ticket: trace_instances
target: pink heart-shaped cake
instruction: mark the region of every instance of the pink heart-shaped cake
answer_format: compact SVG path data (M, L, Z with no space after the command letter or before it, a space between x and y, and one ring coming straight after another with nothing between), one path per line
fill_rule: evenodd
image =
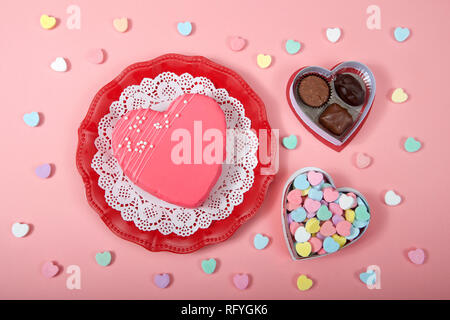
M112 134L112 145L113 153L124 173L132 182L142 189L162 200L179 206L191 208L200 206L208 196L210 191L217 181L221 174L223 161L225 157L226 127L225 115L220 107L214 99L200 94L184 94L176 99L168 106L163 103L147 109L141 109L130 111L117 122Z

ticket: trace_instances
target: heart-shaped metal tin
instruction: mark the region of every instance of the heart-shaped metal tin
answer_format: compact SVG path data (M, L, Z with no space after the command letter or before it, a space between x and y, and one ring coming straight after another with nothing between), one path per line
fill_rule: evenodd
M368 67L360 62L352 61L340 63L330 70L317 66L304 67L296 71L290 78L287 84L286 93L288 102L293 112L304 126L315 136L326 145L339 152L350 142L360 129L366 120L375 98L376 84L374 75ZM319 108L312 108L304 104L295 92L297 82L303 77L309 74L319 75L329 81L331 92L330 98L326 104ZM355 75L365 90L365 98L364 102L361 106L355 107L348 106L336 93L334 86L334 79L336 74L349 73ZM321 113L332 103L337 103L348 110L353 119L353 125L340 136L337 136L329 132L319 124L318 119Z
M304 260L327 256L336 252L310 256L311 257L302 257L298 255L295 249L295 244L289 228L288 217L287 215L288 213L286 206L287 200L287 195L290 190L292 185L295 178L300 175L306 173L310 171L314 171L322 173L330 185L331 184L337 191L342 192L349 193L349 192L353 193L362 200L364 204L367 208L369 213L371 212L369 205L367 201L363 195L358 191L352 188L344 187L336 188L334 182L329 174L325 171L319 168L313 167L304 167L291 175L284 187L281 202L281 215L283 231L284 236L290 255L293 260ZM352 244L360 239L366 231L370 222L370 218L366 226L360 229L360 233L356 238L351 241L346 243L338 252Z

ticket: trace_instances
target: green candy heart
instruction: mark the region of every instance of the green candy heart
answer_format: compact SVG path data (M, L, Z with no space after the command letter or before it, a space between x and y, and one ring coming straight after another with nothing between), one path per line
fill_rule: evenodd
M286 43L285 47L287 52L290 54L295 54L299 51L301 47L301 43L294 40L288 40Z
M216 260L212 258L208 260L203 260L202 263L202 268L204 272L208 274L212 274L215 270L216 266Z
M297 137L295 135L291 135L287 137L284 137L282 141L285 148L286 147L288 149L295 149L297 145Z
M370 219L370 215L368 212L366 207L364 206L358 206L355 210L356 220L365 221L369 220Z
M109 251L104 251L106 252L98 253L96 255L96 257L95 257L98 264L105 267L106 266L108 266L111 262L111 255Z
M327 206L323 205L318 209L317 215L318 219L323 221L326 220L330 219L332 217L332 213L328 210Z
M405 142L404 145L405 150L408 152L415 152L421 149L421 143L413 138L414 137L408 137Z

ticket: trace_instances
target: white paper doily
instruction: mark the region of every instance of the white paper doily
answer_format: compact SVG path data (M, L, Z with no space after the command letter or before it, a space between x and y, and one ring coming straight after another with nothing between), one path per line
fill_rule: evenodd
M179 76L171 72L160 73L155 79L144 78L139 85L131 85L124 89L118 101L113 102L110 107L110 112L101 119L98 126L98 136L95 141L97 151L90 165L99 175L98 185L105 190L105 201L113 208L120 211L122 218L127 221L133 221L137 228L144 231L157 230L165 235L172 233L181 236L189 236L193 234L200 228L208 228L212 221L225 219L230 215L234 207L242 202L244 193L249 190L254 181L254 169L257 164L258 137L251 129L251 120L245 116L245 111L241 102L230 96L226 90L222 88L216 89L213 83L205 77L194 77L186 72ZM136 186L125 176L117 161L112 155L111 138L113 129L118 120L127 112L136 109L147 108L159 103L169 103L183 93L195 93L204 94L216 100L224 112L228 129L233 129L232 134L227 129L227 160L222 169L222 173L218 181L211 191L209 196L202 206L197 208L185 208L176 206L160 200Z

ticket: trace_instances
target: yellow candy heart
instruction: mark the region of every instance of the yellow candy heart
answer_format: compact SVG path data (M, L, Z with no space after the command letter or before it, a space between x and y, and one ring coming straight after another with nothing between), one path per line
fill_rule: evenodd
M355 212L353 210L349 209L347 210L345 210L345 218L348 222L353 223L355 219Z
M295 247L298 254L302 257L307 257L310 255L312 248L310 243L308 242L304 242L302 243L296 243L296 245Z
M311 188L311 187L306 188L308 189L302 190L301 191L301 195L304 196L308 195L309 191Z
M300 275L297 280L297 286L300 291L304 291L308 290L312 287L313 283L314 282L305 275Z
M320 222L319 220L315 218L310 218L306 223L305 228L307 232L312 233L310 234L317 233L320 229Z
M408 95L406 93L402 88L396 88L392 94L392 98L391 96L392 101L396 103L400 103L404 102L408 99Z
M343 247L345 244L347 240L345 237L337 235L338 234L335 234L331 237L341 246L339 247Z
M113 25L115 29L119 32L123 32L127 31L128 27L128 19L125 17L121 17L123 18L118 18L113 20Z
M270 66L272 59L270 55L258 54L257 59L257 63L260 68L264 69Z
M56 24L56 19L53 17L49 16L45 14L42 14L40 18L40 23L42 27L43 28L49 30L47 29L52 29Z

